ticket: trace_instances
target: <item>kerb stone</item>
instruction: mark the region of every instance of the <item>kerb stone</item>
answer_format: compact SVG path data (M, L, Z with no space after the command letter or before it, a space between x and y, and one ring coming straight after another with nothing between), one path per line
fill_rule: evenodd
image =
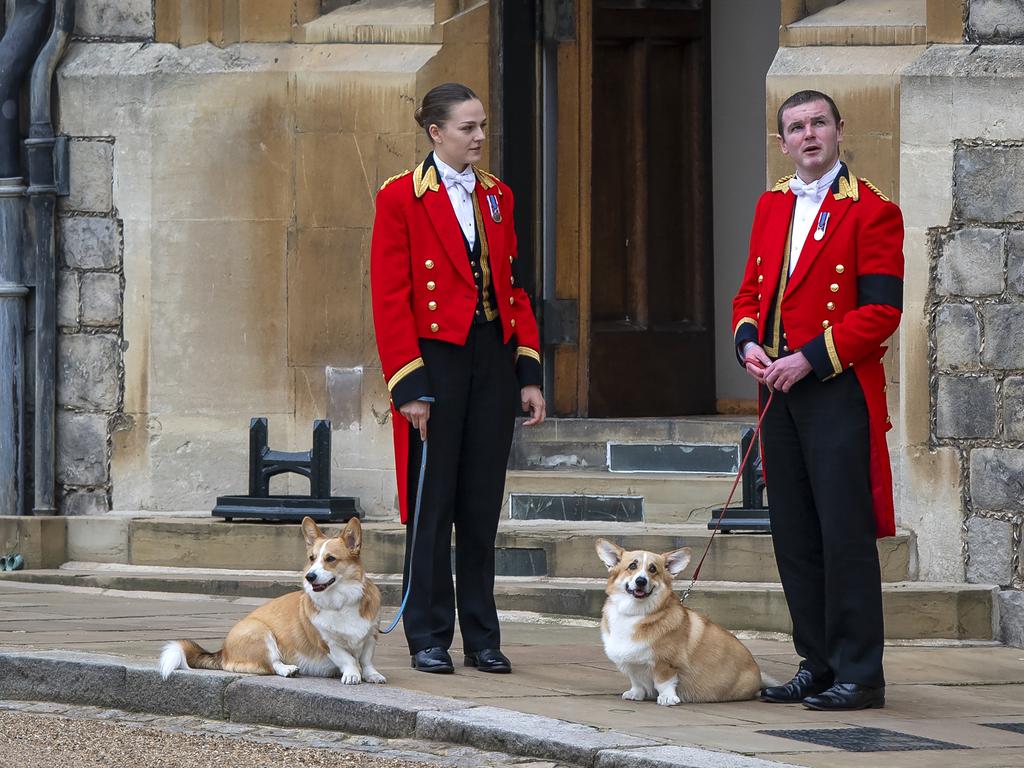
M487 706L447 712L420 712L415 735L420 738L471 744L476 747L581 764L587 766L593 765L599 752L606 749L655 746L656 742L643 738L562 721L547 717Z
M468 702L419 694L391 687L366 684L347 686L335 679L322 679L244 678L230 685L227 690L226 706L229 719L235 722L273 724L289 727L310 727L395 738L411 736L416 732L418 714L426 710L459 709L472 705Z
M628 750L606 750L599 753L594 768L785 768L788 764L728 753L715 752L703 749L677 746L659 746Z
M121 664L91 659L87 655L68 653L56 655L19 653L21 654L0 654L0 699L48 701L82 704L114 708L122 705L127 669Z
M215 671L175 670L167 680L163 680L158 670L153 668L128 666L126 670L124 688L118 708L164 715L184 715L221 720L226 719L225 700L225 691L230 684L239 679L239 675Z

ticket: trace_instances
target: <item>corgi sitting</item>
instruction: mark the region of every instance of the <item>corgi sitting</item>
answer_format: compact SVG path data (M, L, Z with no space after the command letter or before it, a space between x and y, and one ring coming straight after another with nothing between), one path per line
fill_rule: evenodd
M621 697L627 700L657 699L659 705L671 706L683 702L719 702L753 699L762 687L760 671L749 650L731 633L683 605L673 592L672 579L683 571L690 560L690 549L684 548L664 554L641 551L626 551L605 539L597 539L597 554L610 571L600 629L606 655L630 679L631 687Z
M210 654L193 641L185 640L167 643L158 661L161 674L166 680L174 669L213 669L234 672L291 677L298 674L325 677L339 675L346 686L365 682L383 684L387 679L374 668L373 661L381 603L379 590L365 575L360 559L362 532L359 518L351 518L338 536L328 539L311 518L305 517L300 525L306 542L309 565L304 574L303 589L279 597L253 611L230 630L220 651Z

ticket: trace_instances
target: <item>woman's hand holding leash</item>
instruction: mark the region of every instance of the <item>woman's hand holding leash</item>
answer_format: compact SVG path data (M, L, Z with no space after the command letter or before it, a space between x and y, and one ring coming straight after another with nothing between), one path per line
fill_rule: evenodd
M530 414L529 418L524 421L524 426L531 426L539 424L545 420L546 414L546 404L542 393L539 387L535 385L531 385L521 388L521 400L522 410Z
M420 435L421 441L427 441L427 425L430 415L430 403L425 401L415 400L407 403L399 408L400 413L419 431Z

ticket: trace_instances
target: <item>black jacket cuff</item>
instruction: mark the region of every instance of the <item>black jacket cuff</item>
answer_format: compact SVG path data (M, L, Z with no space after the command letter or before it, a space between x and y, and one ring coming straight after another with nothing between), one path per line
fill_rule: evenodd
M395 407L398 408L411 401L433 396L429 378L425 366L412 371L394 384L390 392L392 401Z

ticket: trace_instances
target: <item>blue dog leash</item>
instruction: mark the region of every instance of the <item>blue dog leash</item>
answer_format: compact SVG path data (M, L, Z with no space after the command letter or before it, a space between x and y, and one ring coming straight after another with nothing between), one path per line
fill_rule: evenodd
M386 629L379 630L384 635L394 630L401 619L405 609L412 585L412 569L422 496L427 458L427 443L425 439L422 443L422 452L414 512L412 534L412 541L410 547L408 573L408 581L403 599L398 612L390 626Z

